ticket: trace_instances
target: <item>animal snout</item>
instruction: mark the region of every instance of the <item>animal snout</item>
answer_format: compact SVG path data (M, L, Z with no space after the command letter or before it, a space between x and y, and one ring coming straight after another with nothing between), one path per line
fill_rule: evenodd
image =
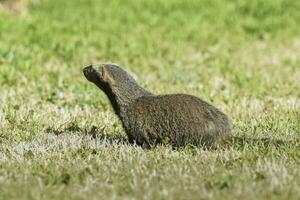
M94 69L92 65L85 67L83 70L84 75L87 75L94 72Z

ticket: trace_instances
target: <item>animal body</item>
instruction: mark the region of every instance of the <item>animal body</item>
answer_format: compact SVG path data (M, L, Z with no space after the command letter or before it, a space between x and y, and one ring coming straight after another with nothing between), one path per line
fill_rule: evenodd
M106 95L110 101L114 111L121 121L130 142L143 146L152 147L158 144L168 143L175 147L190 145L198 146L199 145L210 148L234 142L245 143L245 138L231 135L231 123L227 115L208 103L194 96L185 94L177 94L155 95L141 87L128 73L119 66L115 64L98 64L87 66L82 70L86 78L100 88ZM261 142L265 144L272 143L269 139L249 139L255 142ZM281 143L281 141L277 141L273 143Z

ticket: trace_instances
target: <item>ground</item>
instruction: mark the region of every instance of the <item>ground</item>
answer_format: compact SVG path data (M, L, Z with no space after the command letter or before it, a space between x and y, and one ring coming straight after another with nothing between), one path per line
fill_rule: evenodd
M87 0L62 1L58 0L43 0L19 1L0 0L0 199L300 199L300 151L299 142L293 142L300 138L300 3L294 0L258 0L248 1L230 0L202 1L160 0L146 1L113 0L109 1ZM106 97L93 85L86 81L81 71L85 64L111 62L120 64L134 76L142 86L155 93L187 93L195 95L211 103L229 115L234 125L234 133L241 136L278 138L288 142L279 147L248 144L243 146L235 145L227 149L207 150L187 147L175 150L166 145L151 149L144 149L127 143L127 138Z

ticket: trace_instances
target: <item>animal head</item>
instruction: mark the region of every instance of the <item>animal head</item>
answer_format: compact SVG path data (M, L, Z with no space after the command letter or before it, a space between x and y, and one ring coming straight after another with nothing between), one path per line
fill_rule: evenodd
M117 87L122 87L122 85L127 85L131 83L135 83L135 81L127 72L117 65L115 64L94 64L96 65L91 65L84 68L83 71L84 74L87 79L95 84L101 89L103 90L107 87L111 88L113 90Z

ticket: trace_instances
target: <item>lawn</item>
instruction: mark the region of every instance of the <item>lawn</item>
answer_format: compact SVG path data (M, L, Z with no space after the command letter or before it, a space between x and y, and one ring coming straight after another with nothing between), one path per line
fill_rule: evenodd
M176 0L130 0L68 0L17 0L8 5L7 0L0 0L0 199L193 199L300 199L300 143L295 142L300 136L300 2L295 0L255 0L251 1L233 0L192 0L188 1ZM243 146L235 144L225 149L208 150L189 147L174 150L168 145L147 149L128 144L126 136L107 99L102 92L84 78L81 69L89 63L117 62L132 74L142 86L156 94L171 93L186 93L195 95L211 103L229 115L233 122L235 135L259 138L267 137L287 141L283 146L263 146L250 143Z

